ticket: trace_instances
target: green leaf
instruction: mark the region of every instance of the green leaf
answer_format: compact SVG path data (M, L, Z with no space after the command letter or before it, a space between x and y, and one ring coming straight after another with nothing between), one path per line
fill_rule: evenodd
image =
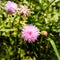
M50 38L46 39L50 42L55 52L58 59L59 60L60 60L60 56L57 49L54 41Z

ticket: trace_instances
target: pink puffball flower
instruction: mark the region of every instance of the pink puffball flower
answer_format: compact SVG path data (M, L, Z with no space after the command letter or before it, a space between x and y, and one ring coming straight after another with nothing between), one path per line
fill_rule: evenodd
M18 9L19 13L23 16L25 17L29 15L30 13L30 8L29 10L27 5L21 5L20 9L19 7Z
M9 1L8 1L5 6L5 10L10 13L15 13L17 10L17 4L13 2Z
M37 39L39 35L39 31L37 27L32 25L27 25L23 27L22 32L22 38L26 41L30 43L35 42Z

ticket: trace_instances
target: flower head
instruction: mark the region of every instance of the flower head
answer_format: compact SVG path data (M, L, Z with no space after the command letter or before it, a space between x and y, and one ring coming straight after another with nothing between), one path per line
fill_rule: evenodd
M13 2L9 1L8 1L5 6L5 10L10 13L15 13L17 9L17 4Z
M27 5L21 5L21 6L18 10L21 15L25 17L29 15L30 13L30 8L29 10Z
M39 31L38 28L32 25L27 25L23 27L22 32L22 37L24 40L30 42L28 43L35 42L36 41L39 35Z

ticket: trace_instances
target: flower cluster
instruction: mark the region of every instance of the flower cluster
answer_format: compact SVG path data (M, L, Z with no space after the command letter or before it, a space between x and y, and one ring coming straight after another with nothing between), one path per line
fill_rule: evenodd
M15 13L18 9L18 11L21 15L26 17L27 16L30 14L30 8L29 10L27 5L22 5L20 6L22 7L18 8L16 3L9 1L8 1L5 6L5 10L10 13Z
M23 39L28 42L31 43L31 42L35 42L40 34L39 35L39 31L37 27L32 25L33 24L29 24L29 25L24 26L21 33ZM29 10L27 5L21 5L21 7L19 9L16 3L9 1L8 1L5 6L5 10L10 13L15 13L16 11L20 12L18 13L25 17L29 15L30 13L30 8ZM49 35L48 34L46 31L42 31L41 34L45 36Z

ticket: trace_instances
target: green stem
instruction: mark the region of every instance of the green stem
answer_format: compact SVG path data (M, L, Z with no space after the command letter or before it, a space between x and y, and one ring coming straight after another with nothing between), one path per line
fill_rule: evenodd
M49 5L44 11L48 10L48 9L55 0L53 1L49 4Z
M17 29L1 29L0 31L15 31Z
M58 59L59 60L60 60L60 56L57 49L55 44L53 40L50 38L46 39L50 42L53 48Z

